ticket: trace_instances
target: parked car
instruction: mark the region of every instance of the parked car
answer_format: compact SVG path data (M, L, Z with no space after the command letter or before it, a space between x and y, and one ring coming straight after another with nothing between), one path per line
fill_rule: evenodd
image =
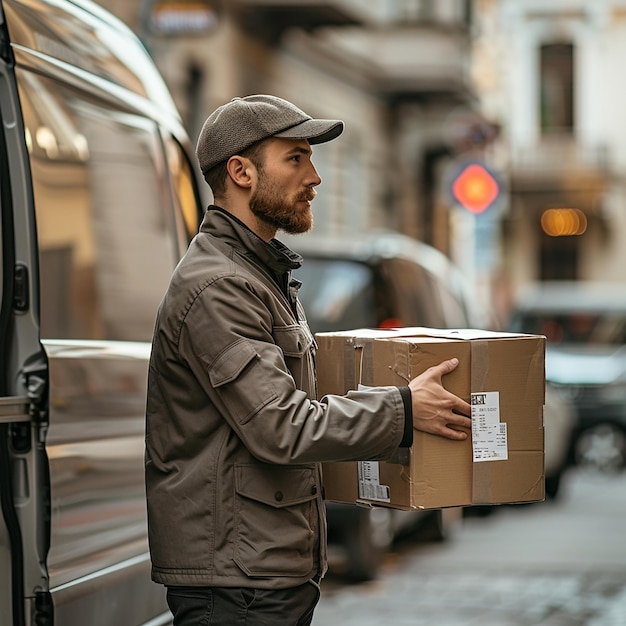
M549 381L546 381L544 413L544 454L545 490L547 498L556 499L561 494L561 480L570 465L570 451L576 419L576 411L573 403L564 391Z
M521 294L511 324L513 330L544 334L547 338L546 378L551 384L572 400L576 410L576 420L569 452L571 462L584 467L607 472L622 471L626 466L626 290L623 285L582 282L549 282L531 285Z
M0 267L0 624L18 626L29 624L160 625L172 623L162 587L151 582L145 506L143 454L147 366L155 314L175 265L199 226L199 206L193 150L166 86L138 38L125 26L94 3L80 0L1 0L2 53L0 57L0 188L1 192Z
M485 319L466 290L467 281L440 251L415 240L392 232L370 232L345 238L319 237L312 236L287 238L287 243L304 257L304 264L293 275L303 283L299 293L313 333L371 327L424 326L436 328L460 328L484 326ZM444 541L462 517L462 509L406 512L382 508L369 508L336 503L327 503L329 546L342 548L346 554L346 577L356 581L374 579L377 575L382 557L396 538L409 532L419 532L420 537Z

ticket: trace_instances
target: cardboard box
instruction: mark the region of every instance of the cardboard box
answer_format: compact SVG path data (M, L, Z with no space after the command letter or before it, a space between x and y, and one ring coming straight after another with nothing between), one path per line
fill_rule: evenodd
M425 509L461 506L542 501L545 495L543 410L545 386L545 338L541 336L470 330L442 330L422 328L387 330L360 330L317 334L317 363L320 397L326 394L344 394L360 386L406 386L410 380L428 368L455 356L460 362L456 370L442 379L446 388L472 404L472 437L461 443L415 430L413 446L391 462L368 461L324 463L324 480L327 499L335 502L362 503L402 509Z

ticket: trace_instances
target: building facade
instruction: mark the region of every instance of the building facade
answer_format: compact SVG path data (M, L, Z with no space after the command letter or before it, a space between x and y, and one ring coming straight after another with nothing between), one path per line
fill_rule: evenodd
M626 148L623 112L626 105L626 90L619 77L626 51L626 3L622 0L583 1L579 0L479 0L475 6L475 37L473 47L473 76L484 114L499 123L501 131L493 157L508 177L509 203L501 222L501 273L515 295L527 282L544 280L607 281L621 285L626 281Z

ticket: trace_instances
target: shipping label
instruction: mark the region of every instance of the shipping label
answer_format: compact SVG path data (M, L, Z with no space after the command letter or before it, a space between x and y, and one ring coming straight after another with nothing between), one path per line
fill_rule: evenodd
M501 460L508 460L507 424L500 421L500 415L499 392L478 392L471 394L472 441L473 453L473 461L477 462Z
M358 480L359 498L367 500L385 502L390 502L390 490L389 486L380 484L379 471L379 463L376 461L358 461Z

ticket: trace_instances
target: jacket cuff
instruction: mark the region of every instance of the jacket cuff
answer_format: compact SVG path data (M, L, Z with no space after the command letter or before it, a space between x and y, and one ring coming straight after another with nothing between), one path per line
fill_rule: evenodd
M413 418L412 409L411 392L409 387L398 387L401 394L404 406L405 419L403 436L401 441L399 447L408 448L413 444Z

